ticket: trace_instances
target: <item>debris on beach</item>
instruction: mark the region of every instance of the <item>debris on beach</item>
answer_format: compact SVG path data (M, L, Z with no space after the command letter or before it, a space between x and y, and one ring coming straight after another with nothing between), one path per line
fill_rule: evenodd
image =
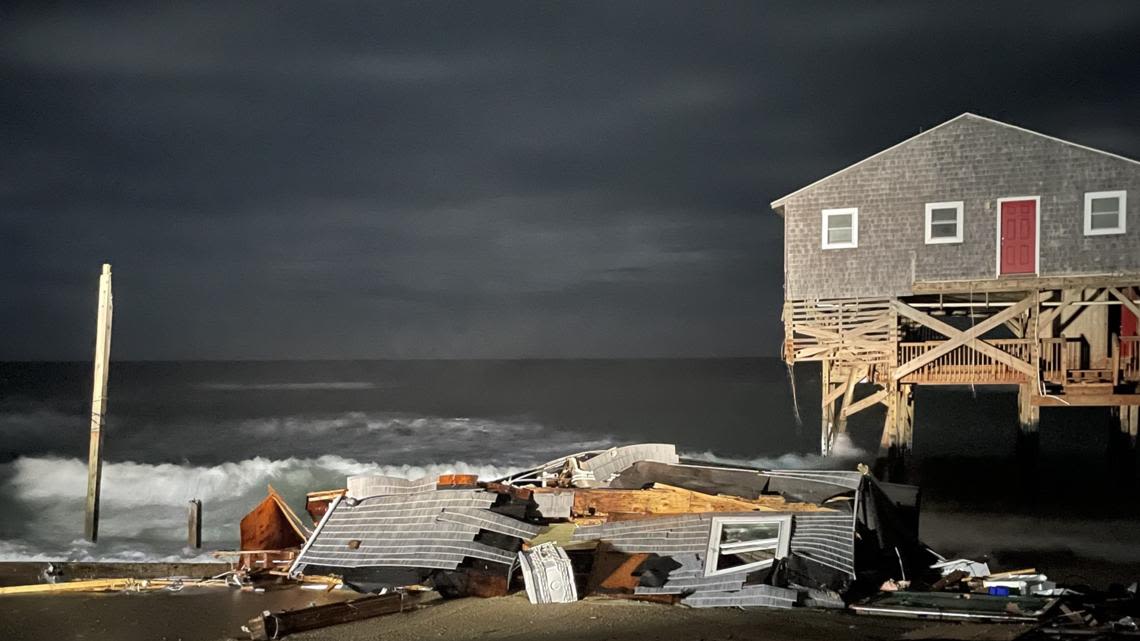
M416 607L421 597L421 592L397 591L390 593L366 596L344 602L319 605L273 613L266 611L250 620L242 629L253 641L267 641L280 638L293 633L397 613L403 612Z
M308 493L305 506L314 523L307 526L274 489L240 521L240 549L214 553L231 561L228 571L210 576L64 581L60 569L53 566L45 584L0 588L0 594L88 591L144 591L226 586L248 592L294 588L366 592L354 600L258 615L244 627L251 639L265 639L355 620L408 611L437 598L499 597L523 591L535 607L595 597L637 600L699 608L744 607L844 609L858 614L958 622L1020 624L1051 636L1077 636L1130 630L1140 616L1136 587L1105 593L1057 584L1033 567L994 572L988 560L944 558L918 539L919 488L877 481L862 464L855 470L768 470L681 460L672 445L646 444L577 453L510 476L485 481L466 473L416 479L371 475L348 477L344 488Z
M519 574L535 603L560 602L594 594L677 603L698 607L761 605L787 608L810 599L816 604L841 604L847 599L874 593L885 580L918 576L939 560L917 538L918 488L880 482L862 471L763 470L681 462L671 444L639 444L571 455L520 473L485 483L466 475L410 480L381 476L351 477L343 494L333 494L328 508L289 569L290 576L335 575L363 589L391 589L410 584L434 585L445 597L507 595Z

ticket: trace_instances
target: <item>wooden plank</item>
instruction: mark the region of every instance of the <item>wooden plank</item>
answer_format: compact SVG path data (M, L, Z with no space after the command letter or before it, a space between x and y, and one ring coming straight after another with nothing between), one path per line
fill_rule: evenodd
M843 410L844 415L848 417L886 399L888 394L887 390L883 389L850 405Z
M840 408L836 429L836 434L842 434L846 432L848 415L847 410L852 404L856 387L859 380L865 376L866 367L852 367L849 372L847 380L843 387L844 393Z
M913 294L964 293L1024 292L1039 290L1077 289L1110 286L1116 287L1134 285L1138 279L1135 275L1101 274L1097 275L1035 278L1014 278L946 281L921 281L913 283L911 290Z
M1125 295L1118 289L1114 287L1109 287L1108 292L1114 297L1134 315L1140 318L1140 305L1138 305Z
M273 613L266 612L250 620L247 626L251 639L257 641L266 641L280 638L289 634L400 612L415 606L419 598L418 594L397 593L369 596L347 601Z
M108 592L162 590L175 585L201 587L228 587L227 581L220 579L207 579L203 580L112 578L63 582L0 587L0 595L35 594L55 594L81 592Z
M917 358L899 365L891 377L896 381L914 371L961 346L966 346L1033 377L1037 375L1037 368L993 346L978 337L1049 297L1051 293L1042 293L1027 298L967 330L963 331L903 303L896 301L896 310L900 314L947 336L947 341Z
M101 488L103 426L106 410L113 309L111 264L103 264L99 286L92 400L89 447L88 484L85 514L85 535L88 540L94 542L98 537L99 504Z
M845 385L838 385L824 394L822 406L827 407L831 405L845 392Z
M1030 401L1033 406L1054 406L1058 407L1073 406L1128 406L1140 405L1140 394L1068 394L1064 395L1034 395Z

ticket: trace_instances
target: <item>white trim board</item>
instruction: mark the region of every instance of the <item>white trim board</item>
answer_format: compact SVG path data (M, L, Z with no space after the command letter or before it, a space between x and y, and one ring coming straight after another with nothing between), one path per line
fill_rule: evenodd
M1083 232L1084 236L1118 235L1127 233L1127 190L1113 190L1111 191L1085 192L1084 199ZM1092 229L1092 200L1102 198L1118 198L1117 225L1111 228Z
M949 202L925 203L925 244L957 244L963 242L964 233L963 229L964 223L964 201L953 201ZM932 237L932 212L936 209L952 209L956 210L956 232L955 236L947 237Z
M971 118L990 123L995 124L1074 147L1138 165L1140 161L1116 154L1059 138L968 112L966 112L908 138L868 157L845 167L775 200L770 203L770 207L774 209L779 207L788 199L843 173L943 127L964 118Z
M858 247L859 239L859 209L853 207L847 208L825 209L821 210L821 249L825 250L838 249L850 249ZM834 216L840 216L848 214L851 218L851 240L847 242L829 242L828 231L829 233L829 219Z
M1040 266L1041 248L1040 236L1041 232L1041 201L1040 196L998 197L995 207L996 225L995 246L995 278L1002 278L1001 266L1002 232L1001 223L1002 203L1009 202L1031 200L1035 202L1035 260L1033 276L1039 276L1041 272ZM1027 276L1031 274L1009 274L1009 277Z

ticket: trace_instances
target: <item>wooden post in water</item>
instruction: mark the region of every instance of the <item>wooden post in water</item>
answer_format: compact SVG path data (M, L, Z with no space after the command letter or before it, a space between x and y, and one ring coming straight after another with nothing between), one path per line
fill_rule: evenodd
M196 549L202 547L202 527L201 520L202 504L200 500L196 499L190 499L188 505L188 546Z
M101 483L103 424L106 410L113 304L111 276L111 264L103 264L100 280L97 319L97 328L94 361L94 378L91 413L89 453L88 486L86 499L85 537L92 542L97 541Z

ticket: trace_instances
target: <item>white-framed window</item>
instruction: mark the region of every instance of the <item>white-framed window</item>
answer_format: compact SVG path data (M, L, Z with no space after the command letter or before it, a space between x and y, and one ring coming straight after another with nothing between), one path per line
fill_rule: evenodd
M822 249L854 248L858 246L858 208L842 208L840 209L822 209Z
M714 517L711 526L708 550L706 557L704 577L750 571L767 567L773 564L776 559L785 557L788 552L792 520L790 515L775 516L748 516Z
M1126 230L1126 191L1114 191L1086 192L1084 199L1084 232L1086 236L1096 235L1123 234Z
M925 204L925 244L961 243L963 239L963 219L964 203L960 201L929 203Z

